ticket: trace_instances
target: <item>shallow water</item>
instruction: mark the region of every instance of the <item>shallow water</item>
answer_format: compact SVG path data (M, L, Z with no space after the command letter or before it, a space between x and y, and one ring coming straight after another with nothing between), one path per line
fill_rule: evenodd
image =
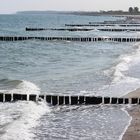
M35 134L37 135L36 139L40 138L40 140L44 138L51 140L52 139L60 139L58 140L65 139L79 139L86 140L90 139L99 140L105 139L110 140L114 140L119 139L119 135L120 135L127 124L129 122L125 121L130 118L128 117L126 113L121 111L119 107L105 106L82 106L78 107L74 106L76 107L65 107L52 109L56 111L51 111L51 114L46 114L41 117L39 127L35 128L37 129ZM117 117L116 114L120 114Z

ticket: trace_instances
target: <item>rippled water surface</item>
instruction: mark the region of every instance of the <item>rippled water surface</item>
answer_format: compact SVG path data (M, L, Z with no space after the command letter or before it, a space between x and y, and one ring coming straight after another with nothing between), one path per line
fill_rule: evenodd
M13 42L0 42L0 92L8 93L35 94L50 94L85 95L115 96L119 97L139 87L140 86L139 67L140 62L139 55L140 51L139 47L139 43L123 43L104 41L106 42L85 42L51 41L27 40L29 41ZM42 101L37 103L29 102L5 103L0 103L0 138L4 140L29 139L51 139L67 139L76 140L80 139L85 140L118 140L126 127L129 123L130 118L126 112L122 110L125 106L73 106L67 106L53 107ZM115 20L119 18L108 16L83 16L59 14L16 14L12 15L0 15L0 36L56 36L81 37L86 36L91 37L98 36L103 37L107 36L124 37L140 37L140 32L103 32L96 29L92 31L84 32L54 31L46 31L26 32L24 27L65 28L65 24L88 24L88 22L94 22L108 20Z

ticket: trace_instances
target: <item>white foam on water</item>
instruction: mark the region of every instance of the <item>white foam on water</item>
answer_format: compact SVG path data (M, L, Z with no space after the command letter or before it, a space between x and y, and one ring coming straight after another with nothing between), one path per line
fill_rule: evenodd
M121 135L119 136L119 140L123 140L122 139L124 135L131 123L132 119L132 118L126 110L125 106L124 108L120 109L125 112L130 119L129 119L128 123L125 128ZM131 107L129 106L128 106L129 108Z
M0 139L5 140L14 140L18 139L23 140L31 140L35 136L33 132L32 131L33 128L37 126L39 122L39 118L43 115L48 112L49 114L50 110L46 102L44 101L40 102L24 101L18 101L20 102L10 103L6 103L0 104L0 107L4 109L0 111L0 115L1 119L0 120L4 123L2 123L4 127L0 130L3 132L2 135L0 133ZM40 94L40 90L35 84L28 81L24 81L20 82L19 83L15 88L15 89L10 90L7 92L13 94L11 93L26 94ZM15 119L15 114L17 114L17 116ZM6 122L8 119L8 125L7 122ZM5 117L5 118L2 117L6 116Z
M127 56L123 56L121 59L121 61L115 68L114 77L113 82L115 82L119 81L124 78L125 78L124 74L121 72L127 71L129 68L129 64L132 60L131 57Z
M126 78L128 76L124 75L123 71L124 72L125 72L129 70L129 68L137 64L138 63L140 63L140 45L138 44L133 47L137 46L136 51L129 55L124 55L120 56L120 63L114 67L113 66L114 72L114 77L113 81L114 83Z
M110 75L112 72L113 74L113 79L111 84L107 86L103 87L102 94L100 95L114 96L119 97L127 94L132 91L137 90L135 89L140 88L140 79L138 78L128 76L127 73L131 67L136 67L134 66L140 63L140 46L139 44L135 44L136 50L137 51L133 52L129 55L124 55L120 57L120 63L119 63L114 67L111 69L107 71L105 71L105 74ZM128 123L124 129L124 130L121 135L120 134L119 140L122 140L123 136L130 125L132 120L132 118L128 113L125 107L121 109L121 110L125 112L129 118ZM114 70L114 74L113 72Z
M107 76L108 75L112 73L113 73L113 79L111 84L103 87L104 88L100 89L101 91L101 95L113 96L117 96L117 97L125 95L132 91L133 91L140 87L140 79L138 78L131 77L126 74L129 69L139 63L140 63L140 45L138 44L137 44L133 47L137 46L136 51L129 55L126 55L120 56L119 61L120 61L116 66L111 68L111 69L104 72Z
M14 94L14 93L21 94L26 94L27 96L27 100L29 100L29 95L32 94L36 94L37 96L38 98L38 96L41 92L39 87L33 83L29 81L23 80L18 80L17 79L18 83L13 89L6 89L0 90L1 93L5 93ZM16 80L9 80L8 79L9 83L9 87L11 83L10 82L14 82Z
M36 86L35 84L28 81L23 80L20 84L18 84L16 88L10 91L13 93L24 94L40 94L40 90L38 86L37 88L37 84Z
M50 110L47 105L43 102L40 102L38 103L26 101L27 102L18 102L13 104L16 104L12 107L18 107L17 111L18 110L20 112L21 116L15 120L5 127L5 132L4 134L0 136L0 139L5 140L14 140L18 139L23 140L30 140L34 138L35 136L33 131L32 130L33 128L37 126L39 122L39 118L48 111L49 114ZM14 108L10 108L12 109L14 114ZM10 103L9 106L10 107Z

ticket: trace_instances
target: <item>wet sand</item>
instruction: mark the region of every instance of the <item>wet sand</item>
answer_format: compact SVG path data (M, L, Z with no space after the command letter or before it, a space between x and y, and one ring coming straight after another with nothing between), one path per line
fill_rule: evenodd
M138 105L133 105L131 108L127 109L127 110L129 114L132 118L132 119L131 123L123 137L122 140L140 140L140 106ZM129 98L136 97L140 98L140 89L138 89L134 91L132 92L131 92L125 96L123 96Z
M140 98L140 88L138 89L134 90L136 91L131 92L124 96L124 97L128 98L132 98L135 97Z

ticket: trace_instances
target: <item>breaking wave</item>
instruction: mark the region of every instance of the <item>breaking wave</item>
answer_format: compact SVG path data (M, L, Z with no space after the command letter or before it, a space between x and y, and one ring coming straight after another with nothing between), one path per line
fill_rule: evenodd
M17 101L19 102L11 103L0 103L0 120L1 124L0 125L1 126L0 131L0 139L5 140L10 140L11 138L15 140L16 139L25 140L30 140L34 138L35 137L34 132L34 128L39 125L39 121L42 115L43 115L50 112L50 108L49 107L45 101L34 102L28 101ZM6 93L10 93L27 94L40 94L40 90L38 86L28 81L22 80L15 80L4 79L0 80L0 92Z
M107 70L103 72L107 75L110 75L112 77L112 81L111 84L104 87L103 87L102 91L104 92L104 95L115 96L121 96L125 95L130 92L134 90L135 90L140 87L140 79L135 77L131 76L128 75L128 70L129 72L130 68L135 67L136 64L140 63L140 44L135 44L134 48L135 47L136 48L135 51L128 55L123 55L119 57L119 61L117 65L108 70Z

